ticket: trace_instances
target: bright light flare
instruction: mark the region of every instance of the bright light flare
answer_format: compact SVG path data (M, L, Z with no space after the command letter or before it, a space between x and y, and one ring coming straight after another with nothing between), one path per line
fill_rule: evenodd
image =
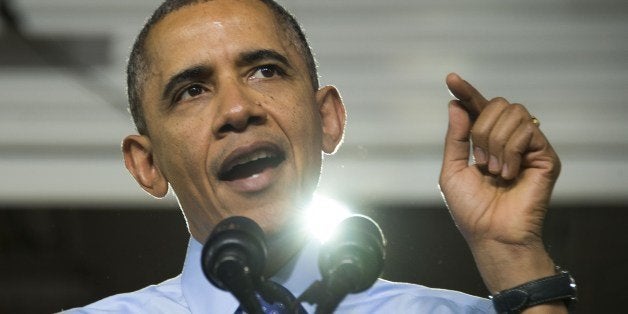
M332 234L336 226L343 220L351 215L351 211L344 205L337 201L330 198L315 194L310 204L305 212L305 219L308 230L313 236L323 242L325 242Z

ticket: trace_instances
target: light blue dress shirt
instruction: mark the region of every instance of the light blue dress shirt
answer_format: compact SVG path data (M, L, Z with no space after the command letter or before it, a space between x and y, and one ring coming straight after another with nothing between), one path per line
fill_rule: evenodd
M215 313L233 314L239 305L236 299L229 293L218 289L209 283L202 272L200 260L202 245L191 237L182 274L164 282L134 292L115 295L81 308L70 309L64 313L195 313ZM380 313L384 314L397 313L495 313L490 300L450 290L435 289L413 284L392 282L380 279L369 289L361 293L348 295L337 308L336 313ZM295 296L299 296L314 281L320 279L317 263L320 244L315 240L308 243L303 250L272 279L289 289ZM308 313L314 313L315 307L304 302L304 307Z

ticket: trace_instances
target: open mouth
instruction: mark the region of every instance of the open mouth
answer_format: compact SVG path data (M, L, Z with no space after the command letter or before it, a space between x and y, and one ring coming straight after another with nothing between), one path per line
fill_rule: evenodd
M280 165L285 159L285 154L274 145L263 145L263 146L250 149L246 149L243 151L236 151L229 156L222 166L218 176L219 180L226 181L233 181L253 177L263 172L268 169L273 169Z

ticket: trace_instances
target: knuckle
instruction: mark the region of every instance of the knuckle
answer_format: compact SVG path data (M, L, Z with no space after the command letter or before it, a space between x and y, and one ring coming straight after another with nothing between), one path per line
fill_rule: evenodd
M518 116L522 119L527 119L531 116L525 106L519 103L512 103L508 108L509 111L513 114Z
M496 98L492 98L489 102L489 105L493 104L499 106L508 106L509 104L509 103L505 98L501 97L494 97Z
M510 106L513 111L521 113L527 113L527 109L526 108L523 104L519 103L512 103Z
M558 176L561 171L562 164L561 163L560 158L559 160L557 156L555 163L554 164L553 170L555 175Z
M497 102L489 102L484 110L487 112L501 112L507 108L507 105L503 103Z
M549 167L550 172L554 177L558 177L561 171L562 164L558 156L554 154L553 158L553 162L550 165L550 169Z
M538 129L535 125L531 123L528 123L524 125L524 131L527 133L532 133L536 130L534 129Z

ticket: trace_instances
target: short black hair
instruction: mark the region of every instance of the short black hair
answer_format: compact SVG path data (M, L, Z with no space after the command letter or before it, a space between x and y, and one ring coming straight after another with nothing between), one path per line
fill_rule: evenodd
M148 58L145 47L147 38L149 33L156 23L160 21L169 14L185 6L210 1L212 0L166 0L154 11L152 15L147 21L140 32L133 45L127 66L127 93L130 111L137 130L140 134L148 135L148 131L142 107L142 94L150 64ZM297 50L303 57L307 66L313 90L319 89L319 84L316 63L305 35L302 29L294 17L280 5L272 0L260 0L269 8L275 17L280 27L296 46Z

